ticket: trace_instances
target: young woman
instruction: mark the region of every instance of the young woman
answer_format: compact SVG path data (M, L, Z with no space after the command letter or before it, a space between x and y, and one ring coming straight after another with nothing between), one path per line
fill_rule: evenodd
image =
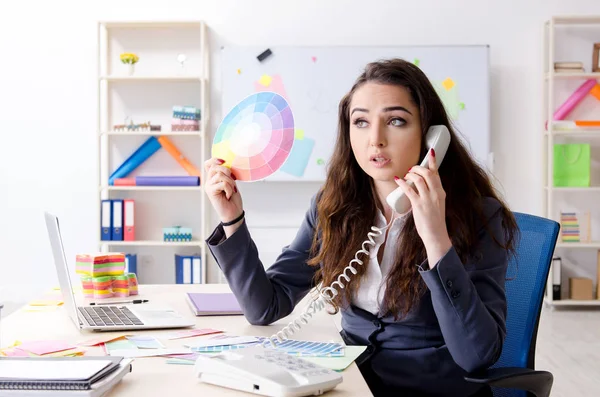
M342 336L348 345L368 345L367 351L357 362L374 395L419 396L475 396L492 395L490 390L463 380L467 373L492 366L500 355L505 335L506 300L505 295L505 275L517 228L512 214L494 190L485 172L474 162L453 131L441 100L423 72L413 64L399 59L370 63L340 104L338 137L324 185L313 198L297 236L265 272L245 223L242 201L234 176L222 160L214 158L206 161L207 180L204 184L207 194L222 222L207 240L208 246L241 304L246 318L253 324L269 324L289 314L312 287L324 288L334 282L362 246L373 225L387 229L375 238L369 255L359 254L362 265L354 265L358 271L334 299L333 306L342 312ZM427 152L424 136L432 125L446 125L451 132L451 143L439 169L432 151L429 168L417 166ZM411 202L411 210L398 215L386 204L385 197L400 186Z

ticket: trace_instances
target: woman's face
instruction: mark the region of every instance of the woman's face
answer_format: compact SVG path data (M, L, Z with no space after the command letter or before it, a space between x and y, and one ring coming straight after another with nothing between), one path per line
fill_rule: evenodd
M401 86L367 82L354 92L349 106L350 116L350 141L355 158L362 169L376 181L394 181L394 176L403 177L411 167L419 162L422 134L419 110L413 103L407 89Z

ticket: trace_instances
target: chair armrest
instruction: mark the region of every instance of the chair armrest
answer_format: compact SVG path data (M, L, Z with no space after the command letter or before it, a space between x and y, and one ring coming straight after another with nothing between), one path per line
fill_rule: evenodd
M516 389L529 391L537 397L549 397L553 382L553 376L550 372L533 370L528 368L512 367L506 367L504 368L494 368L470 374L464 377L468 382L484 384L491 386Z

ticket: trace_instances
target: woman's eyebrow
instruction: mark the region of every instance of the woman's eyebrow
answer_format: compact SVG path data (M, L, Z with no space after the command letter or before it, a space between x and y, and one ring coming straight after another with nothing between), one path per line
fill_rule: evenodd
M355 108L351 111L351 115L356 111L360 111L368 113L369 112L368 109L362 108Z
M406 112L412 115L412 114L409 110L404 107L400 106L395 106L391 107L387 107L383 109L384 112L388 112L398 110Z

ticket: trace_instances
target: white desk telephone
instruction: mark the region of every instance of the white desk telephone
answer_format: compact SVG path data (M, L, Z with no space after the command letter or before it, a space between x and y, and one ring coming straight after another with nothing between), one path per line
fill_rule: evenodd
M200 356L195 363L195 372L200 381L257 394L268 396L298 396L319 395L333 388L342 381L342 376L338 373L275 349L277 342L286 340L308 322L313 315L324 308L328 302L332 301L338 293L336 286L342 289L350 282L350 274L358 274L353 262L363 266L363 261L357 257L362 253L369 255L366 245L375 246L374 237L380 235L390 226L391 222L383 228L372 226L372 232L368 232L368 239L364 241L360 250L356 252L355 257L331 285L322 289L318 298L310 304L300 316L270 338L262 345L227 351L214 356ZM437 163L439 168L446 153L451 139L447 127L443 125L436 125L429 128L426 138L427 153L420 164L423 168L428 166L430 148L435 150ZM387 202L397 213L404 213L410 209L410 202L400 187L385 198Z

